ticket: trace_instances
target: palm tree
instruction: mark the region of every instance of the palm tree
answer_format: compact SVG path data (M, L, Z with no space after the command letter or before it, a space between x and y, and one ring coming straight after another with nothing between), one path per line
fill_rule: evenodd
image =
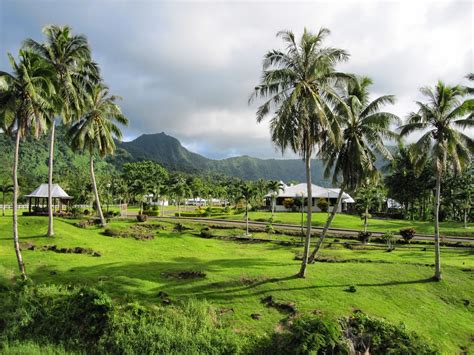
M57 94L52 100L54 103L54 109L51 113L50 120L50 134L48 186L48 213L49 219L47 236L54 236L53 219L53 201L52 197L53 169L55 134L55 121L56 116L61 116L63 123L70 124L74 116L77 116L80 110L84 82L91 79L97 81L99 75L97 66L91 62L90 55L90 49L88 45L86 37L82 35L73 35L70 26L61 27L53 25L43 27L43 32L46 36L46 43L39 43L31 39L25 40L23 46L28 49L38 54L54 68L54 74Z
M336 202L326 223L319 239L309 259L312 263L322 244L341 203L345 188L354 191L369 178L373 178L378 171L375 165L376 154L380 154L386 159L391 160L393 155L384 147L384 139L397 139L397 134L389 129L393 123L399 123L399 118L394 114L379 111L385 105L394 103L395 97L391 95L384 95L371 101L368 89L373 82L370 78L354 76L347 84L345 94L343 98L348 110L341 105L336 105L335 113L341 134L341 140L335 144L330 140L323 144L320 154L326 164L325 175L328 176L332 174L332 182L340 188Z
M185 178L182 176L178 175L173 178L172 182L171 191L175 196L177 201L178 209L178 218L181 218L181 211L180 207L181 205L181 201L186 195L190 193L190 190Z
M411 113L408 117L408 122L399 129L402 137L414 132L419 131L424 132L420 138L411 146L409 151L414 163L415 169L419 171L431 160L433 171L436 177L434 209L435 231L435 271L434 280L441 280L439 215L441 186L441 179L449 165L457 173L468 167L471 160L471 156L474 152L474 140L462 132L465 128L474 128L474 119L473 115L474 99L462 100L468 90L460 86L447 86L440 80L434 88L425 87L419 90L429 99L426 103L416 102L419 111ZM470 114L466 119L466 114Z
M312 203L311 158L317 145L325 135L330 139L335 139L331 129L332 116L331 111L331 104L340 100L332 84L336 78L341 77L334 69L337 63L348 59L349 55L344 50L333 48L323 48L322 43L329 33L328 29L322 28L318 33L314 34L305 29L301 39L297 42L293 33L288 31L279 32L278 36L282 38L286 45L286 51L272 50L264 56L263 72L260 84L255 89L250 99L263 98L268 100L257 109L257 122L261 122L266 116L271 115L270 125L272 141L283 152L289 149L301 156L305 163L308 202L307 207L307 227L303 258L299 276L305 277L310 247Z
M13 185L8 181L3 181L1 185L0 186L0 191L2 194L2 216L5 216L5 201L6 195L11 193L15 190L13 190Z
M36 138L46 129L47 121L46 117L51 109L49 99L54 93L54 86L50 80L52 72L50 66L38 56L28 51L20 50L18 63L9 53L9 59L13 70L12 74L0 71L0 126L6 133L15 133L15 144L13 170L13 236L14 246L19 267L23 279L26 279L26 272L19 245L17 200L18 196L18 168L20 141L32 130Z
M257 195L257 191L255 187L250 183L244 183L240 186L239 193L239 200L244 200L245 204L245 208L246 228L246 236L249 236L248 215L248 207L251 199L255 197Z
M101 158L114 153L116 147L114 139L120 140L122 136L120 129L115 122L124 125L128 125L128 120L122 113L120 108L116 102L118 98L109 94L109 89L103 84L91 85L89 94L87 97L85 114L80 119L72 125L70 131L72 146L76 149L82 151L88 151L90 156L90 173L98 212L102 227L106 225L100 202L94 170L94 156L96 152Z
M276 197L277 197L279 193L283 188L283 183L280 181L274 180L270 180L267 185L267 187L270 191L271 195L271 211L272 213L271 216L273 220L275 209Z

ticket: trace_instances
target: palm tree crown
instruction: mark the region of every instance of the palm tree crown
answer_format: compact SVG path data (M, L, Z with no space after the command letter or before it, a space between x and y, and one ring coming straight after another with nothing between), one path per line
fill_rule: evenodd
M377 153L388 159L393 159L391 154L384 144L385 139L397 139L398 135L390 129L391 125L399 123L400 119L392 113L380 111L385 104L394 104L395 98L392 94L381 96L371 101L368 89L373 82L370 78L353 76L353 80L349 80L343 98L345 105L337 104L335 110L335 114L337 118L336 124L340 126L337 130L341 132L341 138L335 143L330 139L323 144L320 154L326 164L326 175L329 176L332 172L333 184L354 190L368 178L373 178L377 172L375 164Z
M407 124L401 127L400 136L405 136L413 132L420 131L425 132L409 149L417 169L421 169L428 160L432 157L433 167L438 174L443 172L449 159L450 164L455 171L459 172L469 165L474 148L474 140L460 130L474 126L474 118L472 114L466 118L466 114L472 113L474 105L474 99L461 100L466 94L466 89L460 86L448 86L439 81L434 89L425 87L420 90L428 99L428 103L416 102L419 110L409 115Z
M338 96L332 85L335 79L342 76L333 69L338 62L347 60L349 56L344 50L333 48L323 48L322 43L330 32L323 27L316 35L305 29L300 41L296 42L294 34L288 31L279 32L278 36L287 44L286 51L273 50L268 52L264 57L263 72L260 85L256 87L250 99L261 98L268 99L257 109L257 122L261 122L274 109L275 111L270 123L271 127L272 141L283 151L289 148L303 157L311 157L315 145L319 140L323 132L329 129L331 125L331 116L330 103L338 100Z
M122 135L121 131L114 121L120 124L124 125L128 124L128 120L122 113L120 108L116 103L118 97L110 95L107 87L101 83L91 87L89 94L86 101L88 109L80 120L73 124L70 131L72 135L72 145L80 150L88 150L92 155L95 151L102 157L114 153L116 147L114 139L121 139Z

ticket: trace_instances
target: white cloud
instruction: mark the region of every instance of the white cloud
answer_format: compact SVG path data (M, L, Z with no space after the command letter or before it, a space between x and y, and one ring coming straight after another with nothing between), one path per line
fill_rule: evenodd
M466 1L419 1L257 2L220 2L89 1L21 0L0 0L0 68L7 69L6 51L16 51L22 39L29 36L41 39L40 28L47 23L69 24L77 31L89 36L95 55L112 90L124 97L122 105L131 122L125 133L127 137L163 131L182 140L185 145L212 157L246 154L264 157L281 157L271 146L267 123L257 125L254 114L257 104L247 105L248 96L259 80L262 58L267 50L280 47L282 42L274 36L278 30L289 29L300 35L304 26L315 31L321 27L329 27L332 32L327 44L346 49L352 56L340 69L372 76L374 95L397 94L397 104L388 109L402 117L415 108L413 101L420 98L418 87L434 84L439 78L453 84L460 82L465 74L473 70L473 4Z

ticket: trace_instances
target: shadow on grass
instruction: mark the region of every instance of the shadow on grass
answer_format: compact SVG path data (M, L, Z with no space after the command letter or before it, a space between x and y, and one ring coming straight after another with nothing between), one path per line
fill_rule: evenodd
M246 275L246 270L256 270L261 269L263 276L266 269L282 266L280 263L264 259L247 258L237 259L219 259L206 261L193 257L183 257L164 262L125 263L108 263L77 267L64 271L58 271L53 267L38 268L35 272L29 275L34 281L67 285L76 284L85 284L103 289L113 297L122 298L140 299L155 302L160 302L159 292L164 291L173 297L182 298L192 297L211 300L224 301L235 299L245 299L282 291L288 292L306 290L314 290L326 288L346 288L350 286L363 287L381 287L430 283L434 281L430 278L403 281L373 282L359 282L334 284L318 285L307 279L300 279L295 275L272 277L257 276L253 277ZM205 273L206 277L189 278L183 279L175 276L184 271L199 271ZM214 279L222 276L226 277L222 282ZM299 267L295 264L295 273Z

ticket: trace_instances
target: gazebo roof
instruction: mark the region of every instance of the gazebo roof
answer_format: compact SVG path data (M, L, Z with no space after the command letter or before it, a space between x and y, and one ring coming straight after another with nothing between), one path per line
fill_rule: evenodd
M24 196L26 197L35 198L47 198L48 196L48 184L41 184L39 187L29 194ZM67 194L59 185L60 184L53 184L52 187L52 198L71 199L72 197Z

